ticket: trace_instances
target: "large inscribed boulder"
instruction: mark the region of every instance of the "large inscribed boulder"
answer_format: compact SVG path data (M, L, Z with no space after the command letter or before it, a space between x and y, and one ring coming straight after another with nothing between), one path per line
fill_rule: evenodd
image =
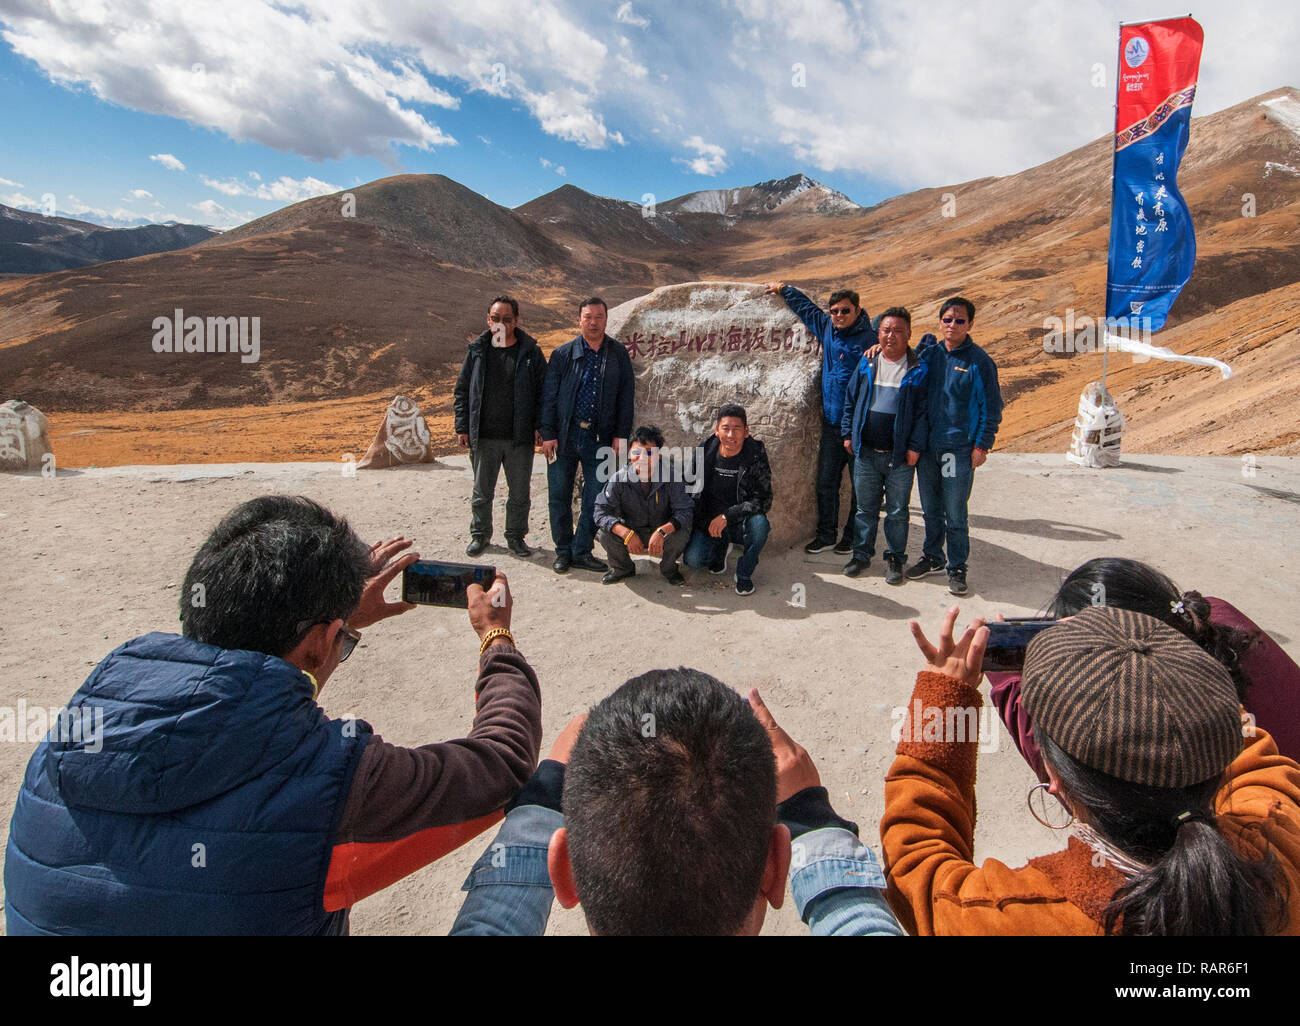
M366 452L357 465L358 469L384 469L399 465L435 462L430 447L431 435L417 403L405 395L396 395L387 409L383 422Z
M47 419L39 410L22 400L10 400L0 405L0 471L17 472L46 469L53 466Z
M636 375L635 424L654 423L664 432L666 447L694 446L713 431L719 407L735 401L745 407L751 434L765 443L772 467L774 495L769 546L786 547L813 537L816 526L814 483L822 416L820 385L821 344L777 295L766 295L762 286L731 282L698 282L663 287L611 310L606 332L627 346Z

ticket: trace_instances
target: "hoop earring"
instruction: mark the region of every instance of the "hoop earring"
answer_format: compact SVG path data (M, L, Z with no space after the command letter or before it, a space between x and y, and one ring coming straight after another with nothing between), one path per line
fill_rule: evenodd
M1034 806L1034 792L1044 788L1043 794L1050 794L1050 784L1040 782L1029 789L1026 800L1031 815L1042 825L1053 830L1064 830L1072 826L1075 820L1074 814L1054 795L1052 797L1062 809L1069 813L1070 818L1065 824L1057 826L1042 817ZM1041 802L1046 809L1045 797Z

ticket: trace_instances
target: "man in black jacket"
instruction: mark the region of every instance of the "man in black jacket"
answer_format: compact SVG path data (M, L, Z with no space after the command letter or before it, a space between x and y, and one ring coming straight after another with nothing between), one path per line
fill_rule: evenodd
M550 463L548 469L549 514L556 555L553 570L565 574L571 566L599 572L609 569L605 563L591 555L595 538L594 503L620 453L624 452L632 429L634 386L632 363L624 345L605 334L608 312L606 301L595 296L580 304L580 336L556 349L550 356L544 385L540 432L543 449ZM578 465L583 469L581 508L576 534L573 526L572 499Z
M504 464L508 489L505 535L509 552L525 559L533 554L524 541L527 531L534 446L540 444L541 402L547 363L535 339L519 328L518 302L509 296L499 296L489 305L488 329L470 343L454 392L454 426L460 445L469 447L474 480L471 508L471 540L465 551L471 558L480 555L493 537L492 506L499 471Z
M764 444L748 434L746 410L738 404L727 404L720 410L714 434L702 442L703 456L702 488L695 500L694 530L684 558L687 565L695 570L707 566L713 574L725 573L730 543L741 544L744 550L736 569L735 590L740 596L754 593L752 577L770 529L766 513L770 510L773 496L770 467Z

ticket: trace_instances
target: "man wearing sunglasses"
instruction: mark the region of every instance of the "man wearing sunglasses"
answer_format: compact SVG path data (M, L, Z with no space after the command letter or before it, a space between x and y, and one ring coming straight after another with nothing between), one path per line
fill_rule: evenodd
M69 702L70 715L95 711L102 726L96 739L44 739L31 756L13 815L5 865L6 928L9 934L347 934L351 905L440 857L494 824L535 768L541 739L539 687L535 673L513 645L509 585L499 573L490 592L469 586L469 622L481 640L474 727L464 739L409 748L386 743L355 716L329 719L317 701L336 669L354 650L364 628L415 607L385 600L384 588L417 557L400 537L368 548L343 519L304 497L266 496L243 504L226 516L198 550L180 592L183 636L156 632L129 641L103 659ZM381 667L371 667L372 681L388 685Z
M780 282L766 283L766 293L777 293L822 344L822 388L823 414L816 473L817 528L815 538L803 548L806 553L816 554L832 547L837 554L852 553L857 502L852 459L842 445L841 424L848 381L865 351L876 343L876 335L866 310L860 307L858 293L847 288L831 292L826 313L798 289ZM848 514L841 532L838 518L840 489L846 467L851 490Z
M940 309L941 341L929 333L922 340L917 352L927 365L929 434L927 447L917 463L916 474L925 525L923 553L919 560L906 570L906 577L913 580L947 570L950 594L962 596L968 593L967 564L969 549L967 510L975 470L985 462L1001 421L1002 404L996 364L968 335L975 316L975 304L960 296L945 300Z

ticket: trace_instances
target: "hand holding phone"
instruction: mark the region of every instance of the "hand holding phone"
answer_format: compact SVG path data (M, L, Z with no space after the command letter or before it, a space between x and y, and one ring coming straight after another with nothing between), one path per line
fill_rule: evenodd
M1027 644L1040 632L1057 625L1059 621L1030 618L1014 618L1003 621L994 621L987 623L989 635L981 666L982 672L1020 672L1023 668Z
M467 609L469 604L467 588L473 583L485 589L490 588L497 574L495 568L489 565L452 563L432 560L418 560L403 570L402 596L404 601L413 603Z

